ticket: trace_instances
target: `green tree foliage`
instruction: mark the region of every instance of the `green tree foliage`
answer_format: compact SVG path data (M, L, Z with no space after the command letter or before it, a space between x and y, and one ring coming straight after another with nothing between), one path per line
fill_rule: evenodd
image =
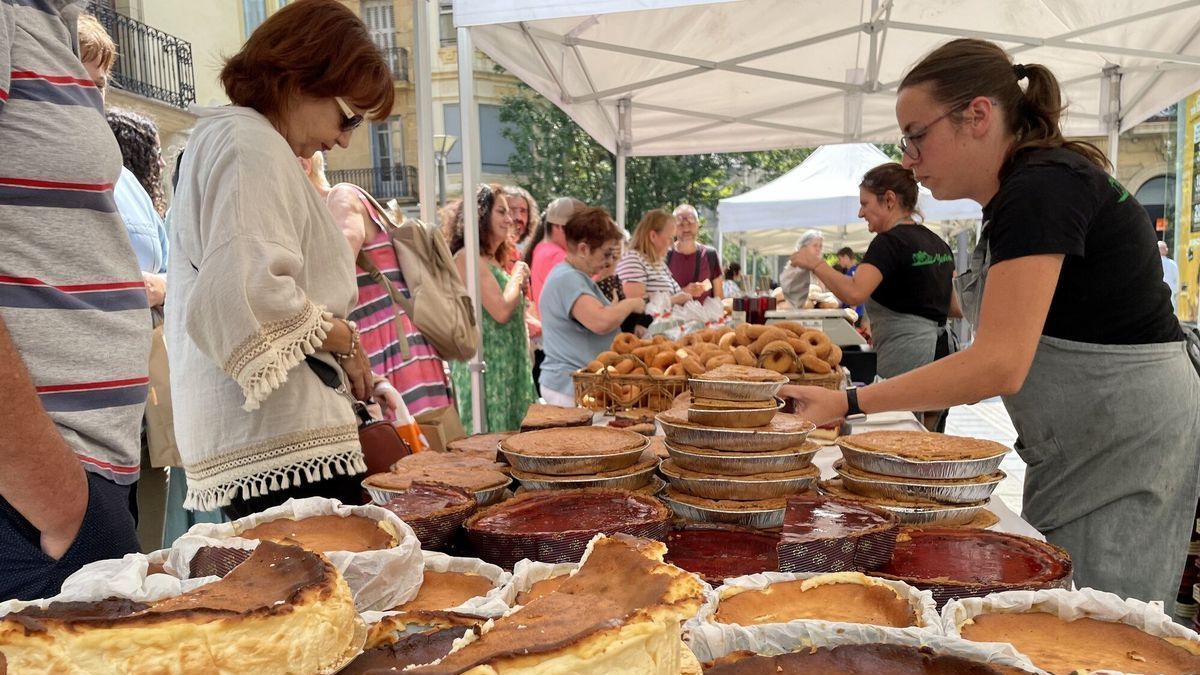
M523 84L519 93L504 99L499 119L505 124L503 133L515 146L509 161L509 167L542 205L559 196L573 196L589 203L615 211L615 157L596 142L560 109ZM771 180L797 165L811 153L811 149L788 149L759 152L652 157L631 157L626 160L626 228L632 229L645 211L655 208L671 208L684 201L703 209L715 210L718 200L733 195L741 183L736 178L745 171L753 171L761 180Z

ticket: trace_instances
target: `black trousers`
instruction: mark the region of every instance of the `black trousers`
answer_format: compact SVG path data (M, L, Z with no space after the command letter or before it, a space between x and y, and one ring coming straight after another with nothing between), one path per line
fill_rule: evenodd
M236 496L229 505L221 507L224 514L232 520L241 518L282 504L292 498L302 498L318 496L337 499L348 505L359 505L365 503L361 482L365 477L365 473L354 476L335 475L333 478L313 483L305 483L256 497L245 499Z

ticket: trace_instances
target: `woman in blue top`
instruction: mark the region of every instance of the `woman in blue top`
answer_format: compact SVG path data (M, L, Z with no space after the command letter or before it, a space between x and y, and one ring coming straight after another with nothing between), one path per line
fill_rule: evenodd
M583 367L611 345L623 322L630 314L644 312L645 298L629 298L611 304L593 280L594 276L612 265L621 253L622 234L606 211L600 208L585 208L575 211L564 227L568 257L550 271L538 303L542 319L545 357L540 374L541 393L547 402L554 405L575 406L571 373Z

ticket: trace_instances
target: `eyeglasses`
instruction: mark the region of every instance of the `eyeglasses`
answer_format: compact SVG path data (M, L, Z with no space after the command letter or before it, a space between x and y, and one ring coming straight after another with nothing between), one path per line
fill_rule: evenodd
M942 120L953 114L962 110L969 104L969 101L951 108L937 118L925 125L918 131L914 133L906 134L901 135L898 146L902 153L915 161L920 159L920 153L919 142L930 130L935 125Z
M364 120L363 115L354 113L353 111L342 97L334 97L345 118L340 126L341 131L346 132L351 131L359 127Z

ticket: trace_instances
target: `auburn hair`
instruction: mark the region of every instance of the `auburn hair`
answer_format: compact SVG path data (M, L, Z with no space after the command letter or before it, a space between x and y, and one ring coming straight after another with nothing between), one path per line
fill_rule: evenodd
M359 17L336 0L295 0L273 14L255 30L237 54L227 60L220 74L222 85L234 105L251 107L276 122L291 95L299 94L321 98L342 96L367 112L369 119L382 120L390 115L394 100L394 81L389 65L371 39L367 29Z
M585 243L594 251L598 250L611 241L619 241L624 238L613 221L611 216L605 209L597 207L587 207L576 210L564 226L565 239L569 245L576 245L580 243Z
M107 75L111 75L117 56L117 50L114 42L104 27L95 16L87 13L81 13L77 20L77 34L79 45L79 52L80 61L84 63L94 63Z
M478 217L479 245L481 254L491 250L493 246L497 246L494 257L498 263L506 263L511 253L505 236L498 245L493 239L490 223L491 216L499 199L506 199L501 184L480 184L476 193L475 204ZM441 214L448 232L451 252L455 254L465 247L465 231L464 202L460 199L447 206Z
M934 50L909 71L900 84L898 90L926 83L934 100L945 105L959 107L950 115L956 123L962 121L962 108L976 96L984 96L994 101L1002 110L1008 131L1016 138L1009 149L1001 174L1007 173L1014 157L1025 151L1040 148L1062 148L1078 153L1104 170L1110 165L1103 152L1093 144L1081 141L1067 141L1061 132L1060 119L1065 108L1058 80L1049 69L1039 64L1014 65L1008 53L994 43L978 39L963 38L951 41ZM1019 84L1022 79L1028 79L1024 90Z
M656 263L662 259L658 252L656 251L650 238L650 233L661 233L671 221L676 221L675 217L664 209L659 208L651 210L645 213L633 233L630 248L638 252L649 262Z
M859 187L868 191L881 201L889 190L894 193L901 208L911 213L919 213L917 206L919 195L918 184L912 171L895 162L889 162L870 169L864 176Z

